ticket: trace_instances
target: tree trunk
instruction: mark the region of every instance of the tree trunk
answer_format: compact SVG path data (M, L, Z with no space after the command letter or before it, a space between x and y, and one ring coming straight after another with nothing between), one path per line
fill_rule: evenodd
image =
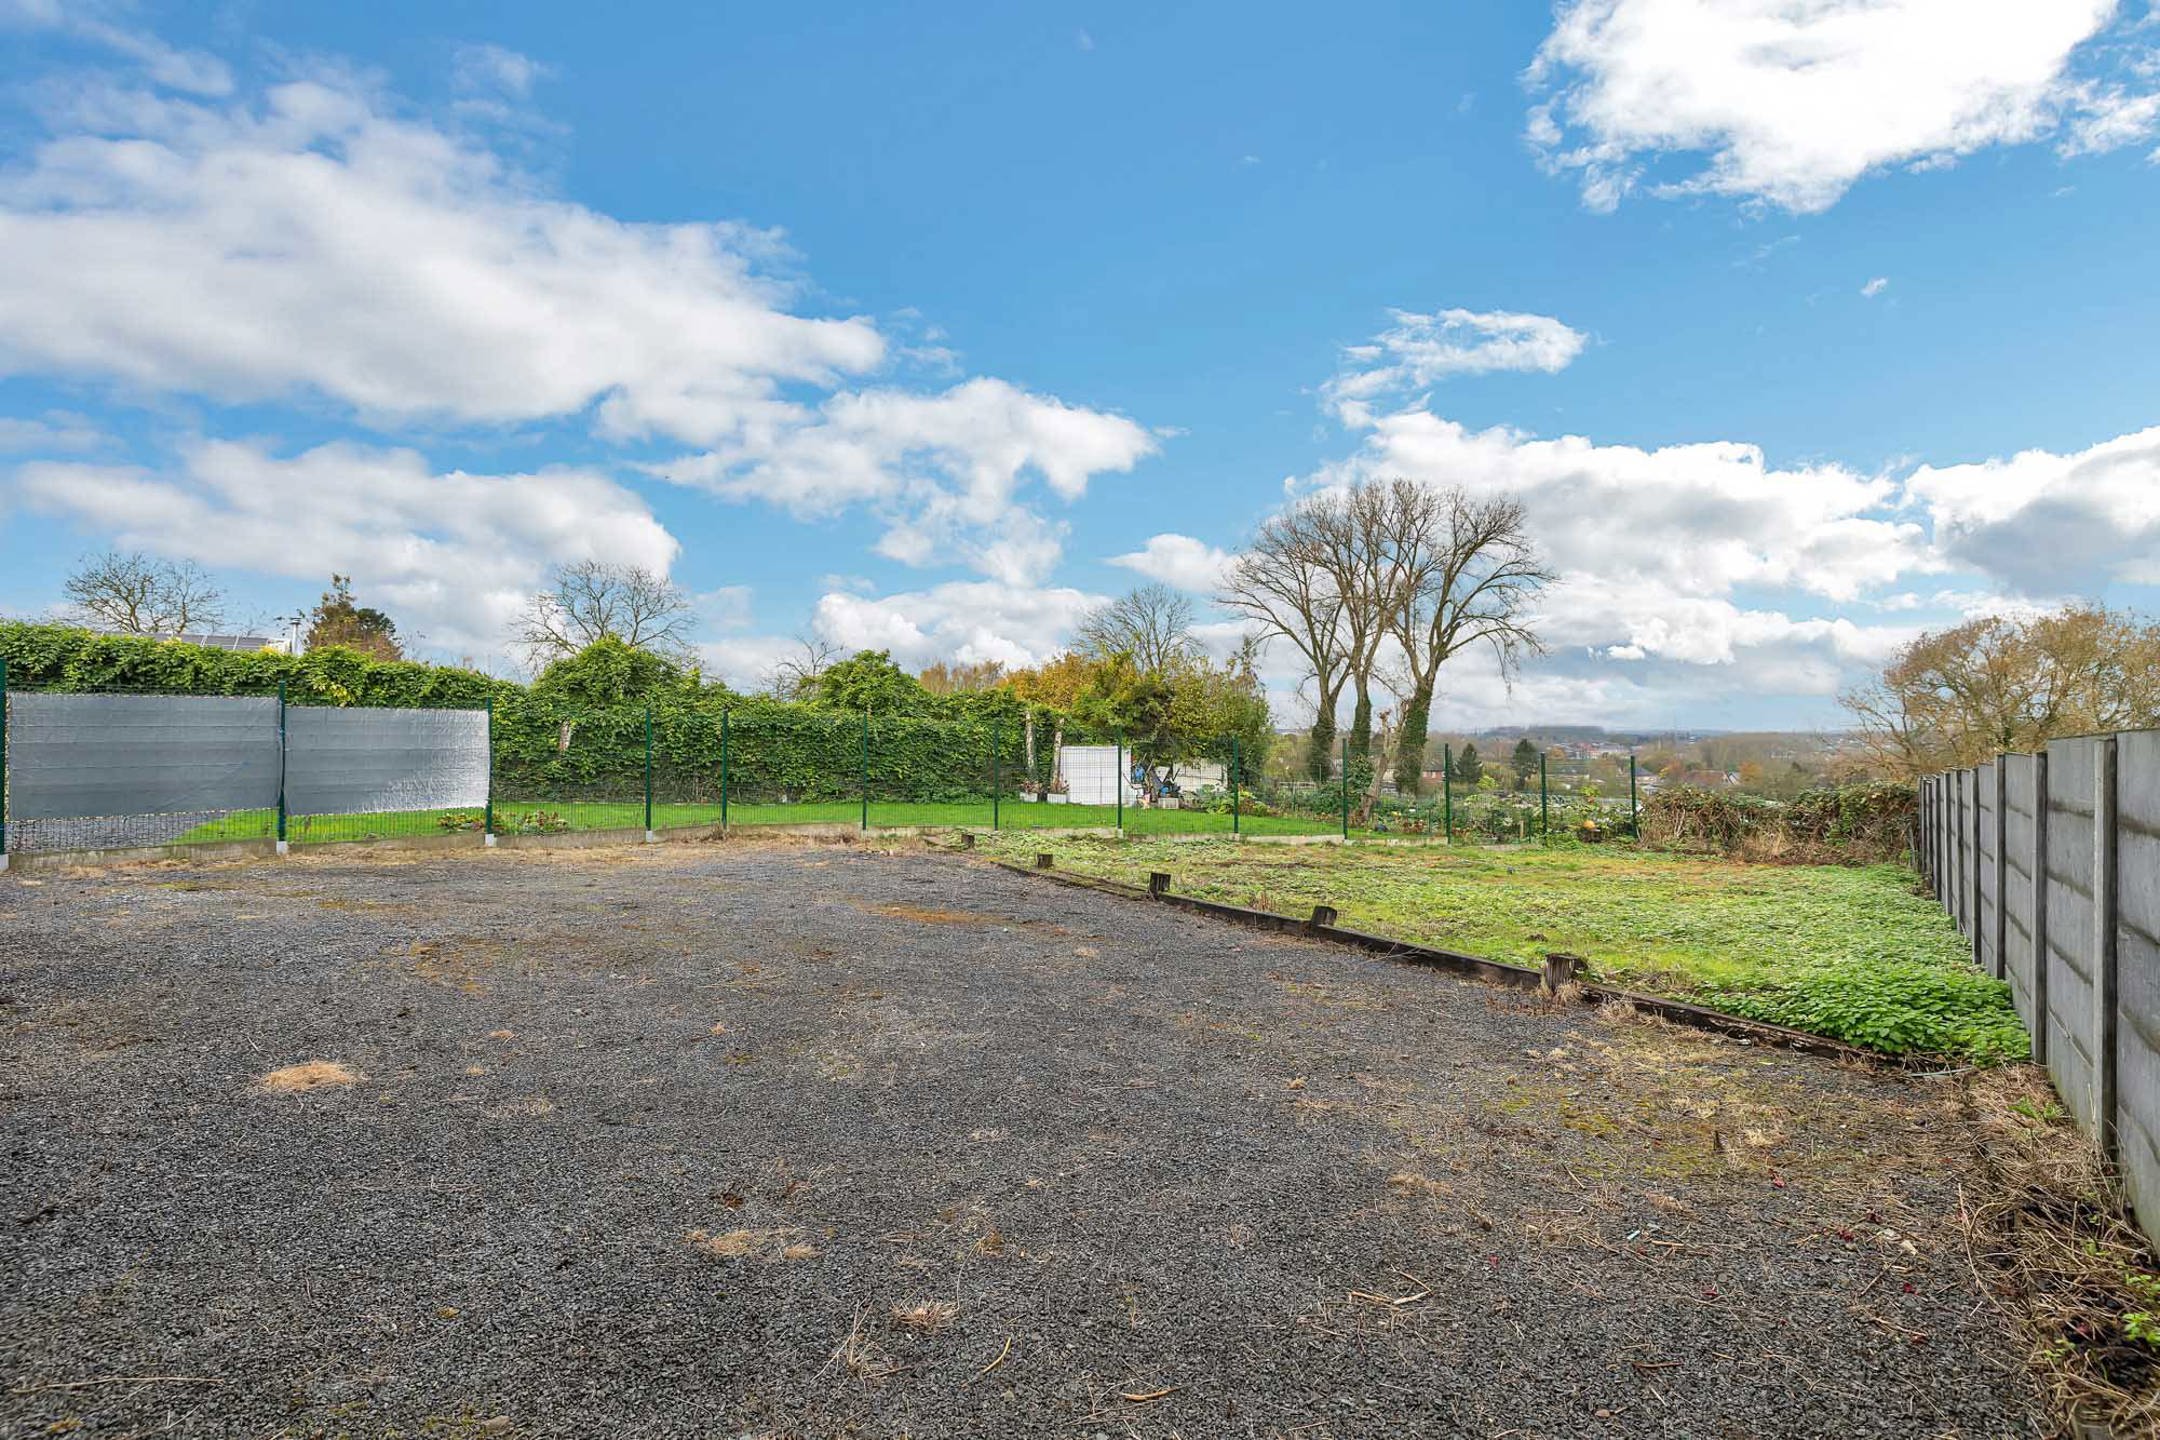
M1027 783L1031 786L1037 782L1035 731L1034 715L1031 709L1026 712L1023 728L1025 756L1024 769Z
M1335 697L1326 694L1313 718L1313 730L1305 742L1305 772L1313 778L1313 782L1324 785L1335 771Z
M1430 680L1417 683L1404 709L1402 727L1398 738L1395 768L1398 789L1407 796L1416 797L1421 793L1423 758L1429 733L1429 722L1433 685Z

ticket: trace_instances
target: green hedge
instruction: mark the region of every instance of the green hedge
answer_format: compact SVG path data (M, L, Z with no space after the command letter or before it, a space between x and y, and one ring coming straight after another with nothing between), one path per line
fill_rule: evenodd
M494 695L523 690L520 686L467 669L408 662L383 662L342 647L321 648L300 657L268 651L234 652L146 638L106 635L70 626L0 622L0 658L6 659L11 687L53 691L131 691L207 695L273 695L283 683L291 703L403 707L478 708Z
M522 685L457 667L377 661L349 650L325 647L298 657L270 652L230 652L158 640L102 635L68 626L0 622L0 650L12 688L49 691L128 691L204 695L273 695L283 683L289 703L386 707L479 708L494 701L494 783L505 799L627 799L644 794L647 702L651 707L654 793L661 801L717 799L723 714L730 729L730 792L743 800L851 801L863 793L862 717L843 711L743 695L663 666L646 700L590 704L573 685ZM1014 793L1023 777L1025 705L1005 691L924 698L925 714L872 716L869 782L873 799L900 801L952 801L988 795L994 734L1004 792ZM1039 778L1048 778L1050 719L1036 711Z

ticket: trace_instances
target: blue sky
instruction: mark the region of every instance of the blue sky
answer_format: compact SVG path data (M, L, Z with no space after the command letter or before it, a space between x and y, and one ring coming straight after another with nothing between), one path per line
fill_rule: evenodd
M341 571L439 654L508 666L506 622L551 564L591 557L660 567L701 597L707 666L751 685L800 634L931 658L1044 658L1095 600L1150 577L1209 594L1213 564L1289 494L1389 473L1522 495L1562 579L1544 606L1552 653L1509 686L1477 659L1443 681L1443 718L1782 727L1836 723L1835 692L1925 626L2080 595L2160 609L2160 302L2150 238L2160 214L2160 24L2142 0L1881 0L1824 8L1729 0L1311 7L106 5L0 0L0 609L44 613L79 555L117 544L210 565L241 615L290 612ZM1295 721L1297 674L1269 677Z

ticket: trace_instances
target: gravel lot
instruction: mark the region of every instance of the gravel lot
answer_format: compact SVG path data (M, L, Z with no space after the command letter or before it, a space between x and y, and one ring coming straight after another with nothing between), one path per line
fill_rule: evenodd
M765 841L600 851L320 855L269 863L0 877L0 1433L102 1435L1285 1436L1993 1436L2043 1433L2010 1336L1977 1290L1956 1215L1971 1157L1955 1085L1847 1069L1524 996L939 856ZM279 1094L262 1077L309 1060L346 1065L357 1081Z

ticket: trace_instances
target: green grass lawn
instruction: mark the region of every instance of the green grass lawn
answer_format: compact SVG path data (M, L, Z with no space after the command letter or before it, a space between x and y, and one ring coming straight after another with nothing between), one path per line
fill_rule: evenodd
M1972 966L1969 946L1937 905L1915 891L1913 874L1900 866L1846 867L1763 866L1637 851L1631 847L1277 847L1211 842L1059 840L989 841L990 853L1016 859L1047 849L1062 868L1143 885L1149 871L1170 872L1177 892L1284 913L1304 915L1318 902L1336 906L1345 926L1498 959L1535 964L1550 950L1585 955L1595 977L1625 987L1667 995L1893 1052L1929 1052L1982 1060L2023 1057L2028 1047L2003 985Z
M444 833L440 810L368 814L288 817L287 838L297 844L381 839ZM527 817L552 816L572 831L642 827L646 821L643 802L571 802L541 801L497 801L494 816L499 833L516 833L543 828ZM991 829L993 808L986 799L972 802L933 803L871 802L868 821L873 828L914 826ZM1115 828L1119 817L1115 806L1055 805L1014 801L1000 803L994 820L1001 829ZM861 824L864 814L859 801L786 804L730 804L727 815L730 825ZM1233 818L1226 813L1128 808L1122 814L1127 833L1230 835ZM276 834L273 810L240 812L192 829L173 843L268 837ZM655 803L651 820L656 829L718 824L721 807L716 802L701 804ZM1239 828L1246 834L1337 834L1337 823L1306 818L1243 816Z

